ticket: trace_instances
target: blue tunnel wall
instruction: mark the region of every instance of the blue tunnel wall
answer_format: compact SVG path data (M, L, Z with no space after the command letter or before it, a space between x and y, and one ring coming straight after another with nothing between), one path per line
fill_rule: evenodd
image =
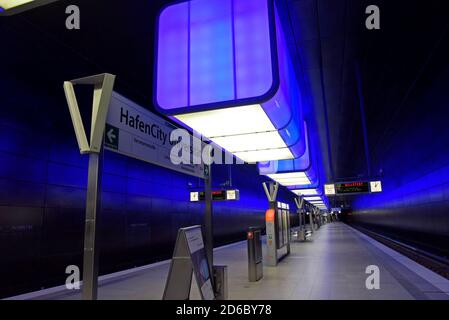
M449 95L447 84L449 83L449 66L442 68L437 63L439 59L447 59L447 57L437 56L434 64L430 65L419 80L420 84L404 105L392 128L380 145L376 161L384 171L383 183L384 193L365 196L355 200L353 204L353 222L375 229L397 239L443 256L449 257L449 218L449 130L447 114Z
M126 18L107 28L115 37L115 43L104 42L95 16L84 15L83 28L69 37L79 45L71 47L64 44L66 32L64 24L49 18L58 8L39 11L51 26L48 31L31 25L26 15L0 21L0 155L0 283L0 298L61 284L66 280L65 268L72 264L82 266L86 183L88 158L79 154L62 86L62 81L105 72L118 74L114 90L152 111L152 59L155 16L164 1L142 1L131 10L148 12L149 20ZM198 186L198 179L106 151L104 160L103 205L100 222L100 273L104 274L169 258L172 252L178 227L203 223L204 204L189 202L189 185ZM233 187L240 190L241 200L234 202L214 202L214 224L215 246L244 239L247 226L264 225L264 213L268 204L261 184L264 180L253 165L234 165L232 171ZM228 166L217 165L212 168L214 188L228 180ZM294 205L291 193L281 190L278 200ZM143 39L137 48L130 47L128 37ZM120 63L124 53L134 56L124 66ZM90 107L80 99L80 106L85 113ZM90 104L92 92L82 93ZM123 26L132 29L132 33L121 30ZM120 10L122 3L110 3ZM85 1L95 7L104 5ZM98 35L92 34L93 30L99 31ZM116 53L111 56L103 51Z
M65 280L65 268L70 265L82 266L85 204L88 157L79 154L62 88L58 85L55 99L28 87L27 81L17 80L14 75L3 72L0 76L0 84L2 95L2 107L0 115L0 263L1 298L46 287L63 284ZM104 169L102 203L103 208L100 218L100 273L104 274L169 258L172 252L178 228L203 223L204 203L189 203L189 186L201 186L199 179L106 151L104 158ZM255 165L234 165L232 169L233 187L240 190L241 200L233 202L214 202L214 224L215 246L245 239L247 226L264 226L264 214L268 204L261 183L266 180L259 175ZM213 185L217 187L229 179L227 165L214 165L212 169ZM282 189L278 200L286 202L294 209L292 194Z

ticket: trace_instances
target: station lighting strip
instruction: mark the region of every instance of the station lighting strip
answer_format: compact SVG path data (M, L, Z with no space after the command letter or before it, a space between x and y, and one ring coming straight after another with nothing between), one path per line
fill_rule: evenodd
M5 9L3 10L8 10L25 4L33 2L35 0L0 0L0 8Z
M246 162L252 162L285 159L292 159L293 155L268 117L260 105L249 105L244 106L185 114L174 116L180 121L199 132L205 137L209 139L224 149Z
M291 172L293 173L288 173L268 174L267 176L278 183L283 186L307 185L311 184L311 182L305 172Z
M299 196L309 196L318 195L319 193L317 189L299 189L295 190L292 190L293 193Z
M314 196L310 197L304 197L305 200L309 202L314 201L322 201L322 198L319 196Z

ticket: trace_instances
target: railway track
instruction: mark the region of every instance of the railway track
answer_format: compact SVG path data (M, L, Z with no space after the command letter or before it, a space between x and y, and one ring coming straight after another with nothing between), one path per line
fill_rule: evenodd
M362 227L360 226L352 225L350 226L367 235L385 245L397 251L445 278L449 280L449 260L435 255L417 248L390 238L385 236Z

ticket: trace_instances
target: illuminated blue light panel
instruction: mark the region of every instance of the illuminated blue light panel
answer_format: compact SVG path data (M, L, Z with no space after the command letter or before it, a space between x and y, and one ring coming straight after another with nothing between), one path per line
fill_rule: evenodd
M159 16L158 23L157 57L155 71L155 104L159 111L201 134L236 156L247 162L251 162L299 158L305 151L301 101L301 97L282 27L277 14L273 0L191 0L166 7Z

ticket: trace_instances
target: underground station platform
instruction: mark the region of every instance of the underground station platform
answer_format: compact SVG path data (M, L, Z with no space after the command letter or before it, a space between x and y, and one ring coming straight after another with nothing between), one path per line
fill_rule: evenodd
M290 317L314 318L328 311L332 317L378 313L385 319L388 304L401 312L422 308L432 316L438 306L447 311L449 296L449 1L445 0L83 0L0 0L0 307L40 314L66 315L69 309L91 315L82 308L104 308L128 318L142 306L146 315L161 314L162 318L193 316L201 318L278 318L283 311ZM54 305L62 306L65 313L49 312ZM359 304L365 313L351 312Z
M449 280L446 279L377 241L342 223L337 222L322 226L316 233L314 240L307 243L292 243L290 255L280 262L276 268L263 267L263 279L257 282L248 282L247 247L246 242L240 242L215 249L216 263L228 266L229 300L236 300L361 300L426 300L430 299L449 300ZM98 299L160 300L162 296L170 265L169 261L159 263L104 276L99 280ZM80 293L73 293L62 287L50 293L45 290L12 298L13 299L31 299L62 300L81 299ZM367 267L372 265L378 266L381 276L379 284L380 288L376 290L366 290ZM191 299L201 299L196 288L192 288Z

